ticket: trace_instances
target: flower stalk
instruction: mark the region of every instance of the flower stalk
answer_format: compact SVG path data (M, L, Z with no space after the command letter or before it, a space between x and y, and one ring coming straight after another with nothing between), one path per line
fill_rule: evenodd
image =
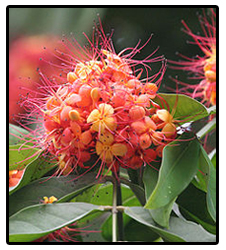
M123 241L124 240L123 221L123 211L117 208L122 206L122 201L121 186L119 176L119 172L116 173L116 175L113 171L112 175L114 179L113 184L113 197L112 216L112 238L113 242L119 241Z
M117 242L117 207L116 209L117 205L117 188L116 183L117 182L113 181L113 196L112 213L112 242Z

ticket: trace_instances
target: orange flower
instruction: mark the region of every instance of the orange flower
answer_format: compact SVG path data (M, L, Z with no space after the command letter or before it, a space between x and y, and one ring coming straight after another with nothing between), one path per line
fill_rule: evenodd
M113 131L116 129L117 125L116 119L113 116L114 110L112 106L108 104L102 103L101 102L98 109L95 109L92 111L87 119L87 123L92 123L92 129L98 132L102 132L106 129Z
M164 128L162 128L162 132L167 138L172 136L175 135L176 131L176 127L174 123L172 122L174 122L173 117L169 112L170 111L168 111L164 109L159 109L161 110L157 110L156 115L157 113L158 118L164 122L160 125Z
M127 147L124 144L120 143L113 143L114 141L114 137L110 132L106 131L100 136L100 137L96 144L96 151L97 155L100 155L100 157L104 162L109 163L113 162L113 157L116 156L123 156L125 155L127 151Z

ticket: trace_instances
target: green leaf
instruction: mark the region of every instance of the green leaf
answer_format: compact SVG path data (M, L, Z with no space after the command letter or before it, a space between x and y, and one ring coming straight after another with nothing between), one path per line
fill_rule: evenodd
M55 167L57 163L46 155L44 155L40 154L38 158L37 158L29 164L27 166L25 169L23 174L19 182L16 186L9 188L9 194L11 194L17 190L21 188L29 183L38 179Z
M31 133L27 130L25 130L25 129L12 124L9 124L9 145L22 144L26 142L31 141L32 137L30 134Z
M168 104L170 108L170 112L171 112L177 101L176 110L174 115L174 119L178 119L182 120L181 124L184 123L182 119L186 119L186 122L191 121L195 121L205 117L209 115L209 113L207 109L204 105L192 98L188 96L181 94L164 94L160 93L154 100L154 102L158 103L162 108L167 108L165 102L161 99L164 99Z
M216 154L212 157L211 161L214 167L216 168Z
M70 224L76 221L85 216L93 211L100 211L99 207L92 204L84 203L56 203L54 204L36 205L28 207L11 216L9 219L9 242L27 242L32 241L48 234L54 231Z
M18 144L20 145L10 145L9 148L9 170L21 170L25 168L29 163L36 159L41 152L41 150L30 146L28 145L22 145Z
M148 198L146 203L145 208L154 209L166 206L168 204L174 200L189 184L195 175L198 169L199 161L199 153L200 149L199 142L191 133L185 133L175 141L169 144L164 148L163 153L163 157L158 179L157 183L154 190Z
M203 163L205 164L208 169L207 178L207 206L208 210L214 221L216 221L216 169L213 165L206 152L202 146L200 145L201 150L200 151L200 156L202 160L203 158Z
M129 216L143 224L148 226L161 237L162 237L164 241L171 242L215 242L217 238L213 235L207 232L200 226L192 222L189 222L183 219L175 217L172 216L170 220L169 229L165 229L157 227L154 222L150 215L149 210L145 209L142 207L127 207L124 212Z
M173 206L174 203L177 197L174 198L174 199L164 206L161 207L156 209L150 209L150 213L155 222L159 224L161 226L167 228L169 228L169 221L171 213Z
M198 223L204 227L208 232L215 234L216 232L216 226L208 211L206 201L206 193L195 187L195 186L191 184L181 193L176 202L179 206L180 211L181 213L186 219L191 220Z
M79 195L73 199L73 201L80 202L88 202L97 205L107 205L112 204L113 196L113 187L111 183L107 183L105 184L101 184L92 188L86 190ZM125 185L121 185L122 199L123 202L130 198L134 196L134 194L129 187Z
M169 228L171 229L167 229L168 232L173 233L180 236L182 238L187 242L216 242L216 236L206 231L199 225L193 222L184 220L184 219L171 216Z
M206 197L207 201L207 206L208 210L214 221L216 221L216 169L206 152L202 146L200 144L199 168L200 171L199 171L192 182L196 187L202 190L207 193Z
M126 225L124 230L125 234L125 240L127 241L134 242L138 241L139 242L152 242L156 241L159 237L160 236L156 233L149 227L133 219L131 219Z
M174 234L168 232L164 229L157 227L154 221L150 215L150 214L149 210L145 209L142 207L127 207L124 211L124 213L140 223L145 225L149 227L156 233L166 241L173 242L182 242L186 241L184 240L180 237Z
M10 216L25 207L29 206L34 205L40 202L43 198L45 196L49 197L54 196L58 199L58 202L63 202L68 201L88 188L89 188L98 182L95 178L96 175L93 173L89 173L83 178L78 178L74 175L55 177L45 177L31 183L23 187L9 196L9 214Z
M144 189L140 186L124 178L120 178L120 181L121 183L126 185L130 187L130 188L136 196L140 202L141 205L145 205L146 202Z
M143 177L143 181L145 189L145 193L146 201L149 198L153 191L157 183L158 179L159 172L160 166L160 161L158 162L153 162L151 166L147 164L144 170Z
M81 233L80 236L81 237L83 242L104 242L108 241L102 236L101 224L102 225L110 215L112 213L108 212L104 212L106 213L100 212L96 212L88 215L78 221L77 220L77 224L78 228L87 228L88 233Z
M205 157L202 151L203 150L200 150L199 163L199 171L197 172L195 177L192 182L196 187L205 192L207 192L208 179L209 173L209 169L208 162L207 162ZM201 148L201 145L200 146Z
M216 221L216 170L213 165L212 167L211 165L209 175L209 179L207 193L207 204L208 210L214 221Z
M173 200L164 206L156 209L151 209L149 210L152 217L158 224L164 227L168 227L169 225L169 219L172 209L175 199L173 199ZM148 199L151 195L157 183L158 179L158 173L159 173L156 167L154 168L151 166L149 166L147 165L144 171L143 178L143 183L144 181L146 199L148 200Z

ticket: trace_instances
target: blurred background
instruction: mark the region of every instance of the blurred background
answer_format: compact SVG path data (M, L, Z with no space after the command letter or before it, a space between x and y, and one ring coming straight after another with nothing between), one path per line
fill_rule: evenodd
M203 9L197 8L177 8L173 7L167 8L157 8L151 7L127 8L79 8L75 7L71 8L9 8L9 50L10 76L9 80L10 88L10 107L13 114L19 112L12 103L18 102L19 97L18 90L20 83L18 79L22 77L36 78L33 73L40 64L39 58L42 57L43 47L56 47L57 39L61 39L63 35L69 36L73 35L81 44L85 44L87 41L83 34L84 31L89 38L93 32L94 21L98 22L98 14L106 33L110 33L114 28L113 43L117 54L123 49L127 47L134 47L141 38L141 44L145 43L152 33L154 35L150 41L136 58L140 59L144 58L150 54L158 47L160 47L153 57L164 55L166 59L177 61L181 58L175 53L178 52L191 58L198 54L203 56L197 45L187 44L192 39L182 31L183 26L180 20L185 20L190 29L195 33L202 32L197 15L202 14ZM169 76L177 77L186 82L186 74L182 71L177 71L167 68L160 90L162 92L170 91L165 86L176 86ZM159 69L159 64L152 65L153 72ZM45 68L46 66L40 65Z

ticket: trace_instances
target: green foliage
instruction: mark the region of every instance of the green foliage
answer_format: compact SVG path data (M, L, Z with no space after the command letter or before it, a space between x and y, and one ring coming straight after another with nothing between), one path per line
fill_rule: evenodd
M50 197L55 196L58 200L58 202L62 202L69 201L76 196L97 183L94 177L94 174L90 173L84 178L78 178L74 174L66 177L62 176L58 177L44 177L37 180L23 187L9 197L9 216L15 213L23 208L40 203L44 196Z
M161 228L156 226L154 221L151 216L149 210L142 207L128 207L125 211L126 214L136 220L143 224L148 226L149 227L161 237L164 241L171 242L210 242L215 241L215 236L207 232L200 226L196 224L191 222L187 222L186 220L172 216L170 220L169 229L167 229Z
M208 211L206 199L206 193L201 190L196 188L193 184L190 184L187 189L184 190L180 195L176 201L179 207L181 213L186 219L191 220L198 223L204 227L202 228L204 228L211 233L215 234L216 232L216 226Z
M54 231L70 224L74 222L88 214L93 211L98 210L98 206L90 204L84 203L61 203L57 204L43 204L30 206L23 209L9 218L9 242L23 242L32 241L39 238L44 236Z
M26 145L22 145L18 144L20 145L10 145L9 148L9 170L20 170L24 169L27 165L37 158L38 156L41 152L41 150Z
M155 188L148 199L145 207L147 208L154 209L162 207L168 204L180 194L188 185L191 181L195 175L198 169L199 153L199 143L197 139L193 139L193 135L189 133L185 133L184 135L178 138L178 140L171 143L164 148L163 153L163 158L161 168L160 168L158 180Z

